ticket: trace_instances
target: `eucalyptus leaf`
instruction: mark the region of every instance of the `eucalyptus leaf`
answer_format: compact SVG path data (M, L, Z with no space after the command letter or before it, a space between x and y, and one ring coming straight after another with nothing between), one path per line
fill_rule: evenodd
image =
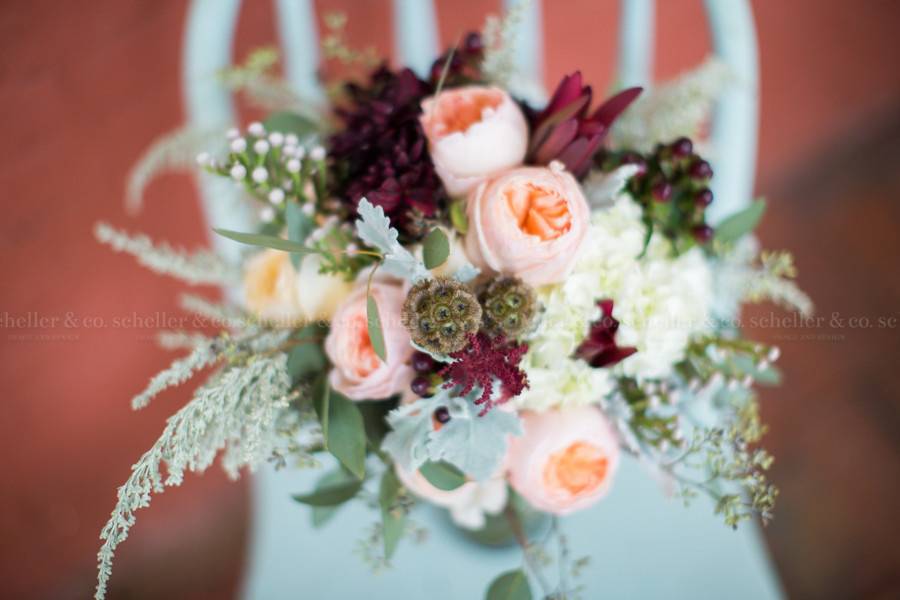
M376 301L370 293L367 297L367 320L368 334L373 348L376 354L382 361L387 362L387 354L381 322Z
M359 481L352 475L348 473L345 469L339 467L326 473L317 480L316 485L316 490L352 481ZM315 528L319 528L323 526L332 519L342 504L330 506L311 506L311 518L312 524Z
M314 137L318 132L319 128L317 124L310 119L295 113L289 112L280 112L272 114L263 123L266 130L271 132L276 131L287 134L292 133L296 135L300 138L307 138Z
M352 479L346 481L327 484L320 487L308 494L301 494L292 496L295 501L312 506L325 507L331 507L339 505L353 498L358 493L362 486L362 480L356 479Z
M315 229L315 223L311 217L303 212L302 207L299 203L292 201L286 205L286 219L288 239L303 246L309 234ZM304 255L299 253L291 253L291 261L294 268L299 270Z
M222 236L244 244L274 249L293 253L306 254L319 253L317 249L309 248L302 244L271 235L245 233L222 229L214 228L215 232Z
M326 449L340 461L342 465L361 480L365 475L366 436L362 416L354 402L332 389L323 376L315 387L314 406L321 424Z
M761 199L754 202L747 208L737 213L730 216L717 225L715 229L715 240L720 243L725 244L729 244L734 242L755 229L762 217L766 207L766 201Z
M503 573L492 582L486 594L486 600L532 600L533 597L527 577L523 570L519 569Z
M310 340L307 342L301 343L291 348L288 354L287 369L293 382L299 382L323 371L327 363L321 344L317 341L328 332L325 328L314 325L309 325L299 330L291 339L296 340Z
M436 227L429 232L423 240L423 258L426 269L433 269L443 264L449 256L450 250L449 240L443 230Z
M466 481L465 475L456 467L448 463L441 461L435 462L427 462L420 467L419 471L431 484L440 490L449 491L456 489L463 485Z
M389 465L382 476L379 491L379 502L382 515L384 550L385 559L390 559L394 553L405 528L406 522L406 516L402 509L396 506L400 494L401 484L393 467Z
M449 212L450 221L453 226L460 234L465 235L468 230L468 218L466 214L466 205L465 201L455 201L450 205Z

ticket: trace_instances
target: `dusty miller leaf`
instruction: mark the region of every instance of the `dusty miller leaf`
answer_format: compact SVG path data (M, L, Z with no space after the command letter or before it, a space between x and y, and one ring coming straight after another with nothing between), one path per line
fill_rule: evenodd
M415 281L431 277L429 273L422 262L399 243L398 238L399 232L390 226L390 220L385 215L382 207L373 205L364 197L360 202L358 208L358 213L360 217L356 222L357 233L364 242L380 251L383 256L382 270L394 276Z

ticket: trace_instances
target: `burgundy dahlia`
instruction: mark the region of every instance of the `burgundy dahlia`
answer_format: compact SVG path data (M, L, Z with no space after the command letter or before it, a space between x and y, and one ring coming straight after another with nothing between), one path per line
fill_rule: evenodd
M584 360L593 367L598 368L610 366L615 364L635 353L637 349L633 347L621 347L616 344L615 337L620 323L612 315L614 302L608 299L598 301L597 305L601 308L602 316L591 324L588 336L576 350L576 356Z
M608 99L592 113L588 113L592 98L592 87L583 85L580 70L563 78L545 109L534 116L531 123L532 134L527 161L533 164L547 164L555 160L562 162L571 173L580 178L587 174L594 156L598 151L613 122L638 96L643 89L639 87L628 88Z
M333 191L348 207L348 218L354 218L359 201L364 197L377 206L382 206L391 223L407 237L414 239L420 237L426 229L425 220L436 216L446 202L446 194L427 151L427 141L418 120L421 100L432 93L431 86L408 69L395 72L383 65L373 73L367 87L349 83L345 88L349 102L335 111L344 126L329 140L329 154L334 160L335 185Z
M445 380L443 387L447 389L456 388L456 394L465 395L472 391L478 384L482 389L482 394L474 403L483 406L478 416L482 416L497 404L501 404L518 395L528 387L527 375L518 367L529 345L507 341L501 336L492 338L483 333L469 335L469 344L460 351L450 354L454 361L442 369L439 373ZM495 381L499 381L501 394L497 400L492 399Z

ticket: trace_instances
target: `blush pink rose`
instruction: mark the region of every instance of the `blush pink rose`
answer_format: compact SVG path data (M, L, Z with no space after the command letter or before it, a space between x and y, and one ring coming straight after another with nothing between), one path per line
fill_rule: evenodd
M429 151L437 173L451 195L465 194L486 178L521 164L526 154L528 139L528 125L520 108L506 92L496 87L469 86L442 91L438 96L425 99L421 105L423 112L419 119L429 143Z
M388 360L383 362L376 354L368 334L365 286L361 286L351 293L338 308L332 319L330 331L324 343L325 351L333 366L330 376L330 384L337 391L354 400L382 399L403 391L409 386L415 373L408 363L413 351L408 333L401 323L400 314L405 295L401 285L374 281L370 291L378 307Z
M524 435L511 440L509 455L509 481L511 486L537 509L559 515L566 514L588 507L607 494L619 461L619 445L616 435L600 410L592 406L571 409L521 413Z
M469 195L467 207L469 227L466 237L466 249L470 259L480 268L520 277L527 283L535 286L561 282L567 277L574 264L589 227L590 210L579 185L573 176L566 172L558 162L548 167L525 167L512 170L483 183Z

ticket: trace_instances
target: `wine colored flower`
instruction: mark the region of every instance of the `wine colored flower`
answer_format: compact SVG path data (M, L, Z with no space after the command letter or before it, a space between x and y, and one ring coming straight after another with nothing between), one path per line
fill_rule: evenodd
M612 428L600 410L593 405L563 410L554 410L538 413L527 411L521 413L524 435L510 439L509 456L509 484L535 508L554 514L563 515L588 507L606 495L611 486L619 459L619 442Z
M623 360L637 351L635 347L624 347L618 346L615 339L620 323L612 316L614 302L609 299L599 300L597 305L602 311L602 316L591 324L587 337L576 350L576 356L584 360L593 367L598 368L611 366Z
M445 379L444 388L449 389L456 388L455 392L462 396L470 393L476 386L480 386L483 392L474 404L483 405L480 415L484 415L497 404L502 404L521 393L528 385L527 376L519 367L522 357L528 350L527 344L508 342L502 337L492 338L482 332L468 337L468 346L449 355L455 360L438 373ZM495 379L499 381L499 396L494 398Z
M335 111L343 126L329 141L329 155L334 163L331 171L335 176L333 191L346 205L348 218L355 218L358 202L364 197L377 206L381 206L395 227L408 238L419 238L427 229L426 219L436 216L446 204L446 193L428 154L427 141L419 122L420 102L432 92L431 86L406 69L395 72L383 66L374 72L367 87L349 83L344 87L349 102Z
M593 94L590 86L583 85L580 70L563 78L545 109L534 116L531 124L533 133L529 147L528 162L535 164L548 164L554 160L561 161L578 179L586 175L594 157L615 120L637 97L643 89L639 87L627 88L602 103L593 113L588 113Z

